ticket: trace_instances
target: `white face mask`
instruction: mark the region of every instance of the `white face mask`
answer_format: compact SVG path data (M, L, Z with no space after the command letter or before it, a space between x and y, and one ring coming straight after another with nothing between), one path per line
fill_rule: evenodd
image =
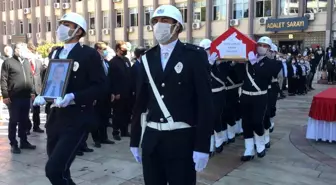
M57 39L58 37L59 41L64 42L68 41L74 37L79 28L79 27L76 28L70 36L69 33L71 29L68 27L61 24L58 28L57 31Z
M258 46L260 47L257 47L257 51L259 55L264 56L265 56L268 50L267 48L262 47Z
M174 32L171 32L171 28L172 24L167 23L163 23L159 22L155 24L153 28L154 28L154 35L156 39L160 44L164 44L168 42L171 38L175 32L176 28L176 26L173 31Z

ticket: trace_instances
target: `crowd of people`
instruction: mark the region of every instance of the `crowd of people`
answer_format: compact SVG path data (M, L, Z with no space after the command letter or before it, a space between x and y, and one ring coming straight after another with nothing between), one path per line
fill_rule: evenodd
M142 163L145 185L159 185L163 184L186 185L196 184L196 173L205 168L210 157L223 151L226 144L234 143L237 135L243 135L245 150L241 157L241 161L250 161L256 156L262 159L266 154L266 149L272 148L270 135L275 127L276 105L277 99L285 98L287 88L289 96L302 95L313 89L312 82L318 66L322 61L322 67L328 66L329 57L325 55L321 47L299 51L296 46L289 48L284 47L278 48L269 37L262 37L257 40L257 54L249 54L248 62L223 61L214 53L210 53L211 40L205 39L197 46L182 42L177 38L183 30L184 23L180 12L176 7L169 5L162 5L155 10L151 19L154 35L159 44L148 50L143 47L137 47L134 51L134 58L130 58L130 46L125 42L118 42L113 50L107 43L100 41L93 48L79 43L80 38L86 35L87 29L86 21L80 14L68 13L61 18L57 33L57 37L65 46L50 48L48 59L41 59L33 44L17 43L12 50L8 45L4 51L6 55L1 68L1 91L4 103L8 106L10 116L8 132L12 153L19 154L22 149L33 149L37 147L29 142L27 137L32 127L34 132L43 133L44 131L40 126L40 107L44 105L47 116L46 130L47 138L47 153L49 158L45 168L47 177L53 185L75 184L71 178L70 167L76 156L94 151L86 141L91 133L96 148L100 148L102 144L111 144L130 136L130 149L136 161ZM43 84L46 80L49 61L55 59L72 59L78 66L71 71L64 96L48 102L43 96ZM18 123L20 146L16 138L16 127ZM107 131L107 127L112 127L112 139ZM32 124L29 118L29 109L33 112ZM138 149L142 146L142 155Z

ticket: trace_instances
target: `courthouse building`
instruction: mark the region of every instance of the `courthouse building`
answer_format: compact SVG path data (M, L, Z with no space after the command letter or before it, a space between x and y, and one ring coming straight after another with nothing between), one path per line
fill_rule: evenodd
M89 31L83 42L92 46L97 41L104 40L113 46L117 41L122 40L128 41L135 45L144 45L149 47L155 44L150 20L153 10L160 5L167 4L172 4L179 8L182 13L185 24L185 30L180 34L181 41L197 44L204 38L214 39L223 33L230 26L235 26L244 33L256 39L261 36L268 35L279 45L291 45L295 44L304 47L316 44L324 46L329 44L336 36L333 32L336 28L336 13L334 12L336 0L4 0L0 1L0 5L2 24L0 31L0 50L4 45L14 43L23 38L38 43L45 41L56 41L55 34L60 17L65 13L71 11L76 12L84 16L88 23Z

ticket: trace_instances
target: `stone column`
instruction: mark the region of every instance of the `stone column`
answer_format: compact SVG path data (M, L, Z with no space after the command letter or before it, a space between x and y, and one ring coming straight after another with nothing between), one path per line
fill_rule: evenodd
M211 23L213 18L212 13L213 15L213 0L206 0L206 14L205 31L206 31L205 34L205 38L211 39Z
M49 0L50 8L50 13L51 29L51 38L52 38L51 40L56 43L57 42L58 42L57 38L56 37L56 20L57 22L56 18L54 6L54 2L53 0Z
M32 32L31 36L32 34L31 40L34 45L38 44L37 43L37 38L36 36L38 24L37 25L36 14L35 8L36 6L36 1L32 0L31 3L31 14Z
M13 0L14 8L14 17L13 24L15 25L14 27L15 31L15 35L20 35L20 29L18 17L19 1L15 0L14 2Z
M113 1L110 1L109 4L109 17L110 25L109 23L110 29L110 42L111 48L113 48L114 49L116 44L115 37L115 31L116 21L115 23L116 17L116 12L115 10Z
M6 4L5 10L6 12L5 11L6 19L5 17L6 21L6 28L7 42L9 45L8 39L9 41L9 36L11 36L12 35L11 30L12 24L11 26L10 15L10 2L11 1L7 0L5 4Z
M143 40L144 34L144 6L142 6L143 4L143 0L138 0L138 44L139 46L143 46L144 44L144 38Z
M328 0L327 5L328 5L327 8L327 15L326 30L326 34L325 47L328 47L329 43L333 44L332 40L333 40L332 26L333 22L332 18L333 16L333 12L334 0Z
M123 39L126 43L129 39L129 34L128 29L130 28L129 19L130 16L129 13L128 0L124 0L123 3L123 29L124 37Z
M272 9L272 17L274 18L278 18L279 12L279 0L272 0L272 7L271 5Z
M70 0L71 6L70 4L71 8L71 12L76 12L76 0Z
M154 11L158 8L159 4L158 6L158 0L153 0L153 9ZM158 43L154 36L153 37L153 45L156 45Z
M255 11L253 11L255 7L255 2L250 1L252 2L249 3L248 22L248 36L253 39L254 39L254 21Z
M84 18L87 22L88 24L89 20L88 22L89 18L88 5L88 1L87 3L88 0L82 0L83 12L83 16ZM88 32L90 25L88 25L87 30L86 36L84 38L84 44L88 45L89 44L88 37Z
M192 43L192 31L193 15L193 0L188 0L187 3L187 10L188 8L187 15L187 21L186 28L187 34L186 32L187 37L187 41L188 43Z
M4 49L4 43L3 36L4 32L3 34L3 28L0 28L0 51L1 53ZM2 13L0 13L1 27L3 24ZM3 10L3 3L0 3L0 10Z
M23 21L22 19L23 23L23 34L26 35L27 35L28 31L28 20L27 16L23 13L22 18L23 16ZM28 6L28 2L26 1L22 1L23 4L22 7L25 8Z
M169 0L169 4L175 6L175 0Z
M299 0L299 9L298 16L301 17L303 16L306 11L306 0Z
M231 20L233 16L232 17L233 13L232 14L233 10L233 5L231 0L226 0L227 4L227 22L226 20L227 28L231 27L230 26L230 20Z
M102 9L102 4L100 0L96 0L95 7L95 23L96 41L101 41L102 39L102 27L103 19L102 21L103 16Z
M41 29L40 36L42 41L46 41L46 27L47 23L46 19L47 21L45 14L45 1L41 0L43 1L40 1L40 19Z

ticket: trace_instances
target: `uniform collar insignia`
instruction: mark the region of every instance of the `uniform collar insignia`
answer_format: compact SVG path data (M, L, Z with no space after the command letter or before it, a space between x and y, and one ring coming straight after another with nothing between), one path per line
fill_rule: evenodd
M164 9L160 9L156 12L159 14L160 14L164 13Z

